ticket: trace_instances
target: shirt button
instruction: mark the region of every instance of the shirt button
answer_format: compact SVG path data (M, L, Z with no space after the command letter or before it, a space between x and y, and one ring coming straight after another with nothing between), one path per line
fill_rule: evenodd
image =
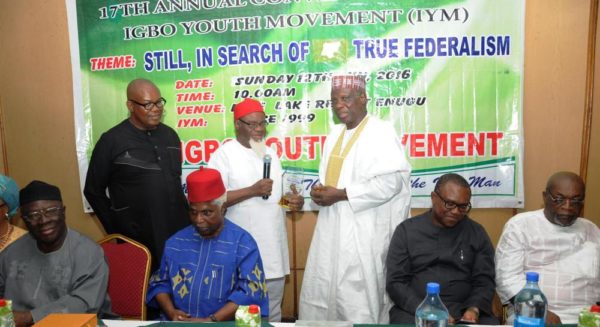
M160 155L157 159L160 160L161 160L161 159Z
M155 145L154 148L155 149L157 149L159 147Z

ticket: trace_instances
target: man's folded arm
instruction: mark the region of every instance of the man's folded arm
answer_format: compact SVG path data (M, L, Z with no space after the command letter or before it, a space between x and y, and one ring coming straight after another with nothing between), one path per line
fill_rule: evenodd
M495 257L496 277L495 275L496 285L496 290L503 304L507 304L521 289L525 284L524 263L526 243L521 239L520 232L513 228L509 221L505 226L501 237L496 249Z
M406 232L402 226L399 226L394 233L390 245L386 262L387 266L386 289L390 297L395 304L403 310L409 312L414 312L422 300L416 294L409 285L412 278L410 266L410 259L407 248Z
M238 279L233 291L227 299L237 305L243 305L258 304L261 309L261 315L268 316L268 299L266 287L266 283L264 271L258 248L254 240L248 235L244 237L247 241L241 240L240 245L241 251L238 253L241 257L238 263Z
M480 244L479 248L476 252L472 270L472 286L470 294L463 306L463 311L471 307L475 307L489 315L493 315L492 309L492 305L495 289L495 277L494 254L494 250L489 238L483 229L481 231Z
M346 193L350 206L354 212L358 212L377 207L386 202L407 187L403 174L408 174L400 171L396 171L391 173L375 176L365 181L346 186Z
M90 265L74 268L80 273L72 277L75 281L69 293L50 303L37 307L31 311L34 321L36 322L51 313L99 313L106 298L109 274L107 265L103 255L96 255L87 259Z

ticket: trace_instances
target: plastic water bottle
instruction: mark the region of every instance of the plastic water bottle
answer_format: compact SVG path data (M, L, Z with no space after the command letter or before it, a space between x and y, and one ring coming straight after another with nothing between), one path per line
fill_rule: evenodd
M516 327L523 327L544 326L547 309L547 299L538 286L539 274L535 272L526 272L526 286L515 296L514 303L515 314L514 325Z
M424 300L417 308L415 315L415 323L417 327L446 327L448 324L449 314L447 309L439 297L440 287L438 283L427 283L427 294Z

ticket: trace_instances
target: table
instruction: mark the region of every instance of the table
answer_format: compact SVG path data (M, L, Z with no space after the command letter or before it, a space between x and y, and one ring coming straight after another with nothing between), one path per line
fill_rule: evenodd
M212 323L200 323L178 322L170 322L148 321L126 320L110 320L104 319L102 321L106 327L131 327L146 326L153 325L158 327L175 326L198 327L234 327L236 322L232 321ZM263 322L263 326L286 327L292 327L296 325L293 323L269 323Z
M144 321L128 320L102 320L107 327L129 327L148 326L153 324L158 327L176 326L195 327L234 327L236 322L232 321L211 323L197 323L175 322ZM414 325L388 325L366 324L354 324L354 327L373 327L377 326L400 327L414 327ZM271 323L263 322L263 326L284 327L294 327L296 323ZM575 327L578 325L560 325L560 327ZM497 326L485 326L488 327L501 327L502 325ZM480 327L483 325L478 325L476 326Z

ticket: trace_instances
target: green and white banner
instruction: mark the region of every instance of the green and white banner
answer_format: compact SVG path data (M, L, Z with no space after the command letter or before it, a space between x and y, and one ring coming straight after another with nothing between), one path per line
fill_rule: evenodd
M77 150L82 186L93 147L101 134L127 117L125 88L130 80L144 77L155 82L168 102L163 122L176 130L182 141L182 155L186 174L206 163L222 142L235 137L231 108L245 97L254 97L264 103L268 124L268 144L276 150L288 174L300 174L305 183L305 195L318 178L317 174L322 148L330 127L336 122L330 108L330 79L335 74L358 74L367 76L368 111L373 115L392 122L397 129L413 169L411 180L413 207L430 207L430 193L437 178L445 172L459 172L471 183L474 207L523 207L523 135L522 108L525 2L521 0L162 0L133 1L67 0L73 69Z

